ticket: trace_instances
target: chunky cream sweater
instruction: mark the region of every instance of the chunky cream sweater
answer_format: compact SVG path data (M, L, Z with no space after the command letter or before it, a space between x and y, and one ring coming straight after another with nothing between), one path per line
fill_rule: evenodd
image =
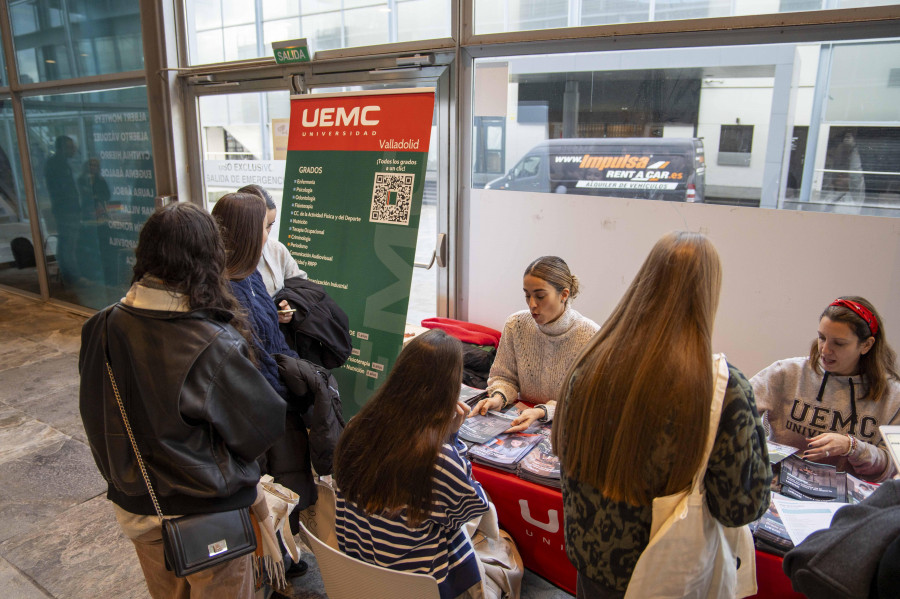
M566 374L580 351L599 328L597 324L568 306L564 313L556 320L545 325L538 325L527 309L511 315L505 324L495 360L491 369L488 381L488 395L499 392L511 403L519 398L532 403L543 403L556 400ZM552 405L547 414L552 419Z

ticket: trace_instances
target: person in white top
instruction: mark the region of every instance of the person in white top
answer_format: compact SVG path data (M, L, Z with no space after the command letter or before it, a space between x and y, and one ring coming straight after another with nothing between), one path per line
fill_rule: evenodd
M485 414L489 410L505 409L519 398L539 405L525 410L514 420L508 432L524 431L537 420L544 422L552 420L558 394L569 368L581 350L598 330L600 326L571 308L570 303L579 292L579 282L564 260L556 256L544 256L535 260L526 268L523 279L523 288L528 309L514 314L507 319L495 359L489 374L487 392L489 396L477 404L471 413Z
M285 279L297 276L306 279L308 274L300 269L287 247L270 234L264 245L258 267L269 295L274 298L275 294L283 288ZM238 193L249 193L261 197L266 203L267 212L266 217L266 229L270 232L276 220L277 213L276 206L270 194L259 185L251 184L239 189Z

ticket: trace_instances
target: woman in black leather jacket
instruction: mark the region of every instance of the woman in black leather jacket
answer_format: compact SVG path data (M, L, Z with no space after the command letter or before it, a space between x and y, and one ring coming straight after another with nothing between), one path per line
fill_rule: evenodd
M248 507L254 502L260 474L256 459L283 433L286 405L256 369L248 340L248 329L225 279L225 251L214 220L208 213L190 204L174 204L159 210L148 219L139 236L132 286L122 301L98 313L83 326L79 369L81 374L80 411L93 456L108 485L108 494L123 532L133 541L152 597L253 597L252 557L247 555L181 579L165 569L161 538L161 527L129 441L106 370L107 360L112 368L138 447L165 516L215 512Z

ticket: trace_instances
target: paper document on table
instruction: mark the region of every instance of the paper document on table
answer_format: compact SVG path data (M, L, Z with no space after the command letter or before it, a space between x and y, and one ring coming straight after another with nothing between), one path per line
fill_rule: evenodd
M840 503L794 500L778 494L773 494L772 499L794 545L798 545L808 536L815 531L828 528L836 511L847 504Z

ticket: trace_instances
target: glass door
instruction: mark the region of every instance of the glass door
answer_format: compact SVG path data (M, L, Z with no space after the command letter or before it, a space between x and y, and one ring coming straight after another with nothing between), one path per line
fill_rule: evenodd
M272 196L280 218L290 111L290 91L286 89L262 89L258 91L235 92L233 86L197 86L191 87L195 94L198 139L194 141L201 157L198 171L203 174L192 183L194 191L209 210L219 197L251 183L262 185ZM429 76L423 76L416 70L374 71L318 76L304 73L305 91L310 94L420 87L435 87L436 95L424 193L407 322L418 325L423 318L448 315L448 270L445 255L433 258L440 234L449 232L449 170L448 166L449 94L446 88L449 77L446 68L429 68ZM272 230L278 231L280 219Z

